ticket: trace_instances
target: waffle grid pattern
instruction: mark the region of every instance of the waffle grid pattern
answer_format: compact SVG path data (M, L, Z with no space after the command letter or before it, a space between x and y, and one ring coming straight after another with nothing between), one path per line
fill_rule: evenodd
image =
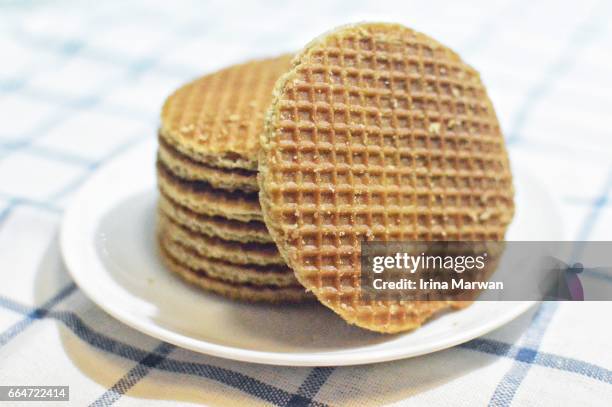
M271 203L269 228L279 231L291 265L309 288L314 290L325 302L355 309L365 305L359 298L360 241L364 239L381 241L410 240L501 240L513 213L513 192L507 157L494 111L476 72L462 63L455 54L424 36L404 28L399 37L383 28L375 27L365 32L353 29L335 34L304 52L282 86L270 120L271 136L265 192ZM373 318L378 320L389 312L381 305ZM400 323L407 317L398 307Z
M192 159L220 167L238 168L257 170L258 135L262 132L264 112L271 100L270 90L278 78L289 66L290 56L284 55L277 58L254 61L230 67L196 80L182 87L169 97L163 107L161 135L167 142Z

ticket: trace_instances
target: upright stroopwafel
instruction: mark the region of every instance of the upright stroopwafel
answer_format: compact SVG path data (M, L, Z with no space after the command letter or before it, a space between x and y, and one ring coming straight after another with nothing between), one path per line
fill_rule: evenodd
M268 229L298 280L322 302L351 323L380 332L396 332L415 328L441 309L465 304L444 302L369 302L359 297L360 267L360 241L365 240L390 241L417 240L498 240L503 238L514 211L512 180L506 151L495 113L477 72L467 65L452 51L426 36L399 25L383 24L362 24L340 28L313 41L294 59L292 69L277 82L273 103L267 115L260 156L260 200Z
M257 155L259 148L259 136L263 128L264 113L270 102L272 89L278 77L289 68L290 55L284 55L276 58L251 61L229 67L198 79L180 88L166 100L162 110L160 135L169 144L192 159L212 166L253 170L257 170Z

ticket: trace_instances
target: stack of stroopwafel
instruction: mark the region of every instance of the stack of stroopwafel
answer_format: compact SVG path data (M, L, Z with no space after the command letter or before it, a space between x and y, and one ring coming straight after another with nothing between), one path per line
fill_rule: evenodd
M264 113L270 102L274 83L289 67L290 55L272 59L253 61L230 67L198 79L180 88L168 98L162 110L157 169L160 196L158 208L158 234L161 256L169 269L205 289L236 299L274 302L299 301L309 297L282 259L264 224L257 193L257 154Z
M361 243L365 241L502 241L514 214L512 177L507 154L495 111L477 72L451 50L425 35L396 24L360 24L338 28L312 41L292 59L288 56L230 67L186 85L169 97L163 109L158 161L159 205L159 237L162 256L169 269L209 290L238 299L270 301L298 301L309 297L306 290L348 322L373 331L392 333L414 329L442 311L469 305L464 301L427 301L373 300L360 296Z

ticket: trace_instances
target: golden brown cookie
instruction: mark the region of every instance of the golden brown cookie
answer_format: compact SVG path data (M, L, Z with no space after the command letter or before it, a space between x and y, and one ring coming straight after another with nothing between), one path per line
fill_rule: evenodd
M205 76L183 86L168 97L162 109L160 135L170 145L192 159L210 166L228 168L257 169L257 153L259 149L259 136L262 131L264 114L271 100L273 87L278 77L288 69L291 55L284 55L276 58L256 60L229 67Z
M175 241L166 234L161 234L159 238L162 246L176 261L193 270L206 272L210 277L221 280L234 283L246 283L254 285L273 286L300 286L292 272L286 265L271 265L237 264L226 261L203 256L183 243Z
M236 264L279 265L287 265L281 257L274 243L257 243L253 242L247 243L225 240L218 237L208 235L192 231L178 224L171 220L162 213L158 213L158 221L160 228L164 229L166 236L173 241L178 242L202 256L227 261Z
M425 35L399 25L389 24L359 24L339 28L316 39L295 57L292 68L278 80L262 137L259 164L260 199L266 224L281 253L301 283L323 303L350 323L379 332L398 332L416 328L433 315L450 307L462 307L464 303L440 302L366 301L360 297L360 242L366 240L389 241L416 240L501 240L514 213L512 177L502 134L491 102L477 72L461 60L457 54Z
M164 264L170 271L175 273L187 281L207 291L213 292L232 299L250 302L291 303L301 302L312 298L311 294L307 293L302 286L288 286L282 287L271 285L255 285L247 283L233 283L211 277L206 271L192 269L182 264L170 255L163 245L160 245L160 257Z
M214 188L204 181L189 181L177 177L168 170L162 163L158 162L157 169L157 177L158 187L163 194L170 197L174 201L194 212L210 216L221 216L227 218L246 222L254 220L262 221L262 215L257 193L246 193L238 191L230 191Z
M257 176L256 171L237 169L226 169L207 165L193 160L187 156L181 153L160 138L159 140L158 159L169 171L178 177L186 180L207 182L213 187L232 191L237 190L248 192L253 192L258 191Z
M196 213L180 205L164 195L160 194L158 202L158 209L175 222L182 225L191 230L211 236L217 236L223 239L236 241L246 243L250 242L269 243L273 242L264 223L260 221L243 222L229 219L218 216L210 216Z

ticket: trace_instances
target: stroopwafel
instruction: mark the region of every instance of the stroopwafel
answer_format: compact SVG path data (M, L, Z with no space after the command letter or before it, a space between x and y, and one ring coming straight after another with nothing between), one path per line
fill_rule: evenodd
M210 216L196 213L171 200L163 194L159 194L158 207L167 217L193 231L211 236L217 236L223 239L246 243L251 242L269 243L273 241L264 223L260 221L256 221L244 222L225 218L218 216Z
M174 201L196 213L212 216L219 216L246 222L254 220L262 220L261 207L256 193L247 193L239 191L231 191L215 188L203 181L190 181L177 177L166 168L164 164L157 162L157 180L160 191Z
M259 148L259 135L263 128L263 118L272 96L272 89L278 77L289 68L290 55L283 55L279 57L249 61L242 64L232 66L202 77L183 86L168 97L162 109L160 135L164 141L191 159L214 167L229 168L238 168L255 171L257 167L257 155Z
M200 270L192 268L183 264L171 255L161 241L159 250L161 259L167 269L183 278L185 280L207 291L210 291L231 299L250 302L267 302L272 303L301 302L312 298L312 295L306 292L302 286L298 285L279 286L277 285L257 285L249 283L242 283L232 282L217 278L212 277L209 273L210 268ZM245 276L249 272L239 266L234 266L237 270L238 274Z
M360 245L361 241L444 240L502 240L514 213L512 177L502 134L491 102L477 72L462 61L457 54L425 35L399 25L389 24L359 24L339 28L312 41L294 60L291 70L278 80L262 137L259 164L260 199L266 224L281 253L295 273L298 280L323 303L349 322L370 330L389 333L414 329L435 314L447 308L466 306L461 302L366 301L359 296L360 272Z
M159 238L161 244L166 252L173 257L176 261L193 270L206 272L210 277L234 283L247 283L252 285L277 286L281 287L286 286L300 286L291 270L285 265L268 265L238 264L222 260L207 257L200 254L180 242L174 240L166 234L161 234Z
M237 190L245 192L254 192L258 190L257 179L257 173L254 171L238 169L227 169L211 166L201 163L195 161L178 151L160 138L159 139L158 160L172 173L176 176L183 179L193 181L203 181L208 183L213 187L232 191Z
M166 235L173 241L178 242L203 256L210 258L218 259L237 264L280 265L285 265L284 261L281 257L274 243L244 243L222 239L216 236L212 236L192 231L176 223L164 215L161 212L158 216L158 220L160 227L164 229Z

